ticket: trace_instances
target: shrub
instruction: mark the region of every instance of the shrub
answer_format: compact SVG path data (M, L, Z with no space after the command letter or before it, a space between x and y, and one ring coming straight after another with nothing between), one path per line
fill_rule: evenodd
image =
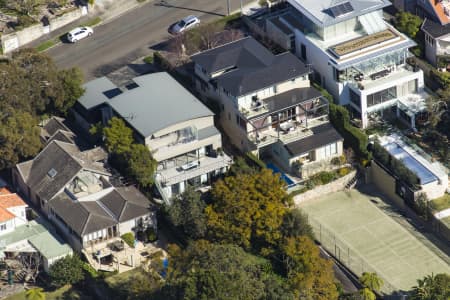
M84 279L84 274L83 270L85 265L78 255L70 255L58 260L50 267L49 274L52 284L56 287L60 287L64 285L71 284L76 284Z
M266 164L252 153L251 152L247 152L246 155L247 161L253 165L259 167L261 169L262 169L266 168Z
M324 172L320 172L311 177L311 181L313 181L315 185L321 185L326 184L334 180L336 175L334 172L330 172L322 171Z
M350 173L350 169L347 167L342 167L344 168L340 168L338 171L339 178L340 177L342 177Z
M331 164L337 166L341 164L341 162L340 157L335 157L331 159Z
M149 55L151 56L148 56L143 59L145 63L150 64L152 64L154 60L154 56L153 55Z
M129 232L130 233L126 233L121 236L122 240L126 243L131 247L134 248L134 246L135 238L133 233Z
M99 277L99 273L88 263L84 262L82 267L85 272L90 278L95 279Z
M172 68L171 64L158 52L154 52L153 57L154 64L164 70L171 70Z
M150 227L146 229L146 235L149 242L154 242L158 239L157 234L154 228L152 227Z

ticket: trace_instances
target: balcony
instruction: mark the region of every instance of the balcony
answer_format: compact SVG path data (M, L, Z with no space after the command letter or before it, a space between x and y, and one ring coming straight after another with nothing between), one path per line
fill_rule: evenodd
M156 177L157 181L161 182L162 185L166 186L170 186L176 183L183 182L190 179L206 174L219 169L228 167L232 163L232 159L228 155L224 154L222 155L218 155L217 157L207 156L191 161L179 166L174 166L157 172Z

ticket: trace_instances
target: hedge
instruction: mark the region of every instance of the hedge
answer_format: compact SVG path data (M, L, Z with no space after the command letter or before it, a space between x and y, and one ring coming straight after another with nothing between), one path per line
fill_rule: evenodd
M246 156L247 163L248 162L253 165L262 169L266 168L266 164L252 153L251 152L247 152L245 156Z
M417 175L406 167L403 162L390 155L390 153L377 142L373 146L373 155L376 160L389 170L397 177L413 188L416 188L420 181Z
M133 233L129 232L130 233L126 233L121 236L122 240L126 243L132 248L134 248L134 244L135 238Z
M352 148L358 157L364 160L371 160L371 153L367 150L368 142L368 137L364 132L350 124L350 120L348 111L344 107L330 103L329 104L330 113L329 114L330 120L333 125L342 136L343 136L345 145Z

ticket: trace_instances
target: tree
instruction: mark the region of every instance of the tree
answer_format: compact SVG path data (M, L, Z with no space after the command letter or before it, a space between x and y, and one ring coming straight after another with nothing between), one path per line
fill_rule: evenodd
M108 122L108 126L103 128L103 133L105 141L105 147L109 153L118 155L130 152L133 141L133 135L132 129L126 126L125 122L121 119L116 117L112 117Z
M46 296L42 288L33 288L26 291L26 299L29 300L45 300L46 298Z
M332 261L322 258L318 248L311 239L305 236L286 238L281 248L281 256L285 272L291 286L296 292L299 299L331 300L338 298L338 292L334 280L332 265Z
M284 188L284 184L278 175L274 175L271 170L265 169L255 174L238 174L234 176L229 176L215 184L212 190L213 203L206 208L209 235L213 240L235 244L240 246L247 250L253 250L266 256L274 252L282 236L280 229L289 199Z
M54 104L55 111L63 113L67 112L69 108L73 106L78 99L83 95L85 91L82 86L83 82L83 75L80 69L76 68L70 68L72 69L63 70L59 71L58 75L58 79L61 85L61 89L63 92L63 96L58 99L55 99Z
M49 275L51 279L52 284L58 287L68 284L74 284L84 280L83 263L78 255L74 254L75 255L69 255L59 260L52 264L49 270Z
M308 222L308 218L306 214L305 214L299 209L292 209L285 214L283 218L283 222L281 226L281 230L284 237L296 237L304 235L309 237L313 240L314 236L312 228Z
M145 188L149 187L153 184L154 180L154 173L157 167L157 163L152 157L148 147L142 144L132 144L129 151L126 155L127 163L127 173L136 180L139 185Z
M376 295L370 289L365 287L360 290L359 293L361 300L376 300Z
M187 236L192 239L196 239L204 237L207 228L205 210L206 204L200 197L200 193L196 192L191 186L188 186L184 193L181 194L179 198L173 199L172 204L168 209L170 221L176 226L180 227Z
M30 157L36 155L39 151L42 145L39 136L39 129L37 126L37 120L27 112L15 111L11 109L1 111L4 114L0 120L0 169L8 168L13 166L18 163L21 159Z
M50 2L49 0L6 0L6 4L8 8L13 9L22 14L28 15L29 16L36 11L37 8L41 6Z
M423 279L417 279L417 286L414 286L411 293L411 300L448 300L450 297L450 275L442 273L435 275L433 274L425 276Z
M274 275L269 261L247 253L235 245L228 245L212 244L203 240L199 240L182 250L176 246L170 248L171 261L168 272L166 284L163 288L162 299L224 299L294 299L291 291ZM279 292L274 298L269 298L269 294L274 295L274 291ZM264 285L270 281L268 288Z
M395 19L395 24L396 28L407 35L413 39L415 38L420 29L420 27L422 23L422 19L419 17L408 12L400 12L396 14Z
M383 280L375 273L365 272L364 271L362 275L359 279L363 287L369 288L371 290L375 292L379 292L381 289L383 285Z

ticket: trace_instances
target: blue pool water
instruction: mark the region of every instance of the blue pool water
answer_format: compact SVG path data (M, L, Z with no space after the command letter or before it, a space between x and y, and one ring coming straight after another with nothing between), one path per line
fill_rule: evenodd
M295 184L290 178L286 176L286 174L279 170L276 166L271 163L269 163L265 166L273 171L273 173L277 173L280 174L280 178L284 181L286 182L287 186L290 186Z
M388 152L396 158L401 160L406 166L409 169L416 174L419 178L422 185L438 180L438 178L429 170L413 157L400 146L396 143L390 143L384 146Z

